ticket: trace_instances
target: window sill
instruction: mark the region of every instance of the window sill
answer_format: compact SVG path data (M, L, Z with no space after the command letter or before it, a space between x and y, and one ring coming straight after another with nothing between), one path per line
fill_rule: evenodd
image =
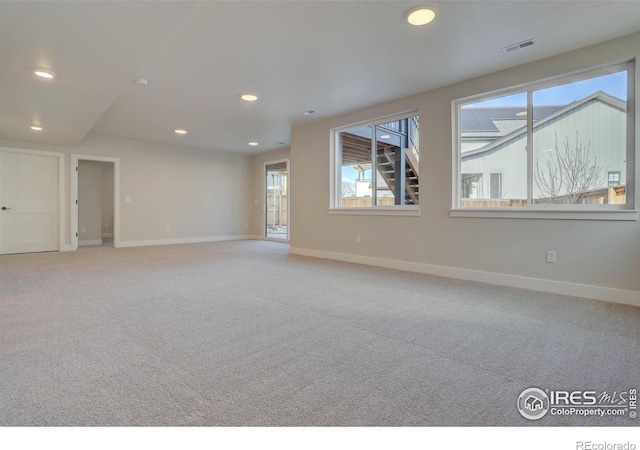
M420 209L416 206L397 206L393 207L375 207L353 208L333 208L329 209L329 214L336 215L360 215L369 216L373 215L384 216L420 216Z
M594 220L617 221L638 221L638 210L624 210L620 209L614 210L593 209L589 210L566 210L519 208L508 209L502 208L462 208L450 210L450 217L485 218L533 219L570 220Z

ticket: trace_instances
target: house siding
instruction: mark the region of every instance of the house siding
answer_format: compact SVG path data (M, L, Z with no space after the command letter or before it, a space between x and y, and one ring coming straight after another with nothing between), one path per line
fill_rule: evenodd
M537 165L543 173L552 156L552 152L556 151L556 137L558 151L564 152L564 141L568 138L569 150L575 150L576 139L584 146L589 148L589 156L600 168L600 183L596 188L607 187L607 172L612 171L620 171L621 175L620 183L624 185L626 181L625 167L626 151L626 112L598 99L593 99L534 128L533 142L534 156L534 170ZM461 174L480 174L477 190L477 198L490 198L490 173L502 173L502 198L523 200L527 199L527 167L526 134L525 132L486 152L467 156L462 157ZM534 197L541 195L534 182Z

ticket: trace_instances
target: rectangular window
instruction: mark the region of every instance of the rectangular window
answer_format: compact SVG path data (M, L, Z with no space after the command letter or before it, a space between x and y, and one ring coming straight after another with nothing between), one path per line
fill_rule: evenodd
M410 115L376 121L372 121L354 126L333 130L335 159L340 164L335 173L337 197L332 206L339 208L366 208L419 205L419 124L417 115Z
M608 186L610 187L619 186L620 184L620 171L609 171L608 174Z
M462 174L462 199L475 199L479 198L478 190L480 185L481 187L480 180L483 174Z
M490 193L491 199L498 199L502 198L502 173L491 173L490 184Z
M523 207L533 209L538 205L559 209L575 208L585 204L592 209L596 205L619 205L618 208L632 208L626 174L635 170L630 164L634 140L628 130L633 130L633 113L628 111L629 98L633 98L633 63L628 63L615 66L534 83L518 91L499 96L489 94L475 97L473 101L460 101L455 103L457 138L456 159L458 164L457 199L456 208L472 208L495 207L504 208Z

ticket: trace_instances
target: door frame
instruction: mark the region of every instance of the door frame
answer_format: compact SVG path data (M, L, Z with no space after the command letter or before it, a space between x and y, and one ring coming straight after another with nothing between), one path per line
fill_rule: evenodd
M40 156L54 157L58 158L58 186L58 212L59 216L58 221L58 251L62 251L67 249L65 242L65 168L64 160L65 158L65 153L25 149L0 146L0 152L30 154Z
M114 164L114 211L113 242L114 248L120 247L120 203L119 199L120 193L120 167L119 158L76 154L71 154L71 193L70 197L71 223L71 249L74 251L78 249L78 165L80 160L89 161L106 162Z
M290 242L291 232L290 208L291 200L290 167L290 158L288 157L263 162L262 171L262 199L263 205L262 210L261 230L260 239L277 242ZM287 239L276 239L267 237L266 225L267 213L267 204L266 197L267 193L266 184L266 169L268 165L276 164L286 162L287 172Z

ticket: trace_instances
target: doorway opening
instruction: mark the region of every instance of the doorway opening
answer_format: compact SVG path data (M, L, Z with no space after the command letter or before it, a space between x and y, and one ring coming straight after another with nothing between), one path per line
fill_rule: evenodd
M263 237L270 240L288 241L290 232L289 221L289 159L283 159L274 161L266 162L264 166L265 210L264 233Z
M81 247L119 247L119 161L115 158L100 157L79 155L72 155L72 187L72 239L74 251Z

